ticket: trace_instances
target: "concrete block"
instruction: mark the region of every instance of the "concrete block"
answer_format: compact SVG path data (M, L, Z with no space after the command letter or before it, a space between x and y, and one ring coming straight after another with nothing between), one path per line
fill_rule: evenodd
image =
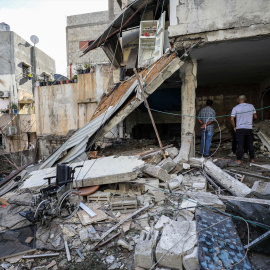
M153 178L144 178L145 180L145 191L148 191L148 193L153 194L153 192L159 188L159 179Z
M190 169L190 165L187 163L183 163L183 169L187 169L185 170Z
M256 181L253 185L252 190L251 188L251 193L255 195L260 198L265 199L270 199L270 182Z
M206 162L204 158L191 158L190 160L190 164L195 167L200 166L198 167L202 166L202 162L204 164L204 168L207 174L208 174L217 182L224 187L232 192L235 196L244 197L245 197L250 194L251 190L248 186L241 182L236 179L227 173L225 172L217 166L211 161L210 160L206 160Z
M184 268L188 270L190 269L194 270L198 270L200 269L198 257L198 247L195 247L192 253L183 257L183 262Z
M79 231L80 238L82 242L86 242L86 241L90 240L90 238L87 228L85 228Z
M135 267L139 267L147 269L150 269L153 264L154 264L153 253L153 248L155 247L158 235L158 231L154 230L155 231L148 232L148 233L144 231L141 232L140 239L136 245L135 250L134 257L134 261Z
M162 267L166 267L172 269L183 269L182 264L183 256L187 255L187 253L193 249L197 242L196 235L196 223L193 221L190 222L186 221L178 222L180 221L170 221L170 223L165 226L162 233L160 240L157 245L156 250L156 259L159 260L163 256L164 257L159 261L158 265ZM165 257L162 255L166 253Z
M171 192L175 190L179 190L182 189L183 185L182 187L183 178L184 179L183 175L180 174L180 175L176 177L168 182L169 190L170 188Z
M174 161L169 157L168 158L161 161L158 165L160 167L169 173L176 167L176 163L172 162Z
M187 200L183 200L183 202L181 204L180 208L186 209L185 208L189 211L193 213L194 213L196 208L197 204L196 202L192 202L195 200L191 199L192 201Z
M170 180L170 176L167 171L166 171L160 167L147 164L146 164L143 170L144 173L156 178L157 178L165 182L169 181Z
M164 225L170 222L171 220L170 218L164 215L162 215L157 222L154 227L155 229L156 230L161 231L163 229Z
M167 148L165 151L165 155L171 157L169 158L173 159L178 155L179 151L176 147L171 147L173 148Z
M127 213L136 211L138 204L136 197L123 197L121 198L112 199L111 202L111 210L114 212Z
M206 191L207 186L207 182L206 178L202 175L201 174L195 175L191 174L185 174L183 177L183 185L185 190L198 191Z

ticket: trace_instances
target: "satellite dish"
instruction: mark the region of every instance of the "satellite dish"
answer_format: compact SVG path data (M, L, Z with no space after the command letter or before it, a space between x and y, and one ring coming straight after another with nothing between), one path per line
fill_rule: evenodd
M34 44L34 45L38 43L39 42L39 38L35 35L32 35L30 38L30 39Z

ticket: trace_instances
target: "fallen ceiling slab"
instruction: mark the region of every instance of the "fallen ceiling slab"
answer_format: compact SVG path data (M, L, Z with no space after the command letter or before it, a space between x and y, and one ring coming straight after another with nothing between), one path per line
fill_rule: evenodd
M76 169L73 185L75 187L83 187L106 184L111 183L115 183L127 181L132 180L137 178L138 174L142 169L145 164L145 162L139 159L139 156L122 156L118 157L110 156L111 157L106 157L72 164L72 167L83 165L83 167ZM35 189L47 186L48 181L43 179L46 177L53 176L57 175L56 174L56 168L54 167L35 171L31 173L28 179L27 178L20 189ZM51 182L54 183L55 179Z
M90 122L76 132L60 147L50 156L49 156L39 168L42 169L51 167L60 162L70 162L72 161L86 151L87 147L103 136L127 116L141 104L144 100L137 99L135 90L138 88L138 83L134 75L117 86L107 95L100 101ZM177 56L176 53L164 55L147 69L144 70L139 73L145 81L145 87L144 89L146 98L151 94L168 78L184 64Z

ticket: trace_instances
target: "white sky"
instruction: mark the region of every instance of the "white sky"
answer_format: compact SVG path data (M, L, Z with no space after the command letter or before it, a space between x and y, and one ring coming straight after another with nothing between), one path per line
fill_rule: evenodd
M39 42L36 46L54 59L56 63L56 72L65 75L67 71L66 64L66 16L94 12L108 9L108 0L0 0L0 23L4 22L10 26L11 30L15 32L27 41L31 43L30 38L31 35L35 35L39 37Z

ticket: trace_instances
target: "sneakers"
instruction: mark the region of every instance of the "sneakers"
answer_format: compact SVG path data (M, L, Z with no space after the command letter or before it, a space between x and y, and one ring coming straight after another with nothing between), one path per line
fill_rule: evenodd
M243 156L244 159L248 159L249 157L250 156L246 153L244 153Z
M237 155L233 152L232 151L229 155L228 153L228 157L233 157Z

